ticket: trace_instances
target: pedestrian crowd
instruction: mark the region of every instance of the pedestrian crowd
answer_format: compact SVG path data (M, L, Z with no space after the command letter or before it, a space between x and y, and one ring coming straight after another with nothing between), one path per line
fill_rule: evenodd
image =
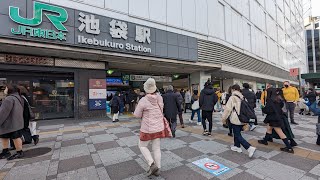
M266 126L265 135L258 143L266 145L274 139L281 139L285 146L279 150L289 153L294 153L294 147L298 145L294 139L294 135L291 129L291 125L298 125L294 117L297 104L300 110L299 114L303 114L307 115L312 113L318 117L317 132L318 137L316 144L320 146L320 109L317 100L318 95L311 87L305 93L301 93L286 80L283 88L275 88L268 84L263 91L258 90L255 94L248 83L243 83L242 88L237 84L230 86L227 91L222 91L218 88L214 88L212 82L208 81L205 84L203 89L199 93L198 89L194 89L191 94L190 90L177 90L170 84L165 91L163 89L159 90L154 79L150 78L144 83L144 91L138 94L131 90L127 93L116 92L110 100L111 112L113 115L113 122L119 122L119 114L124 112L126 109L136 117L141 119L140 135L138 144L141 152L150 167L147 173L148 176L154 175L159 177L161 165L161 138L176 138L177 119L179 118L181 129L185 127L182 114L187 112L187 110L191 110L191 115L189 122L203 127L203 136L212 136L213 122L213 112L220 112L222 115L221 121L224 127L229 129L228 135L233 137L234 142L230 149L238 153L242 153L242 147L247 150L250 158L253 157L257 148L252 146L242 135L243 131L253 131L259 123L255 111L259 103L265 117L263 122ZM28 91L25 87L12 84L7 84L4 92L7 97L0 103L0 137L3 149L0 155L0 159L14 160L24 157L23 148L23 144L29 144L33 141L35 145L39 142L39 136L36 131L36 125L35 116L29 103L28 97ZM147 146L152 143L152 153ZM16 154L11 154L11 150L15 150ZM196 114L197 116L197 121L193 121Z
M263 91L253 92L248 83L244 83L241 88L238 84L232 85L228 90L223 92L219 89L213 88L213 84L209 81L205 83L204 88L199 92L196 88L191 94L189 90L180 92L171 85L168 86L165 92L157 89L155 79L149 78L144 84L144 90L146 94L138 103L134 116L142 119L140 133L139 147L150 168L147 173L148 176L154 175L160 176L161 161L160 138L176 138L177 117L179 117L181 127L185 128L182 117L182 111L191 110L190 124L196 122L198 126L202 125L204 136L212 136L213 118L213 112L221 112L222 116L221 120L224 127L229 129L228 135L233 137L234 143L231 147L232 151L242 153L241 146L248 151L248 157L253 157L257 148L252 146L242 135L242 131L254 130L258 124L258 120L255 111L257 107L257 103L262 105L260 107L265 118L263 122L266 126L266 131L265 136L258 143L265 145L273 141L274 138L282 140L285 146L279 150L289 153L294 153L294 148L297 144L294 139L294 135L291 129L291 125L298 125L294 117L295 108L297 104L304 104L304 110L307 106L309 111L313 112L318 117L317 132L318 138L316 144L320 146L320 109L317 104L316 98L317 96L313 89L309 89L304 97L300 96L298 90L286 81L283 88L275 88L269 85ZM152 154L148 148L149 143L152 143ZM196 114L197 116L197 121L193 121Z
M37 135L35 117L30 106L28 98L28 92L26 88L22 86L18 86L13 84L7 84L3 94L7 95L0 105L0 137L2 145L3 150L0 154L0 159L4 159L11 160L23 158L24 154L22 148L22 144L29 144L33 141L36 146L39 141L39 135ZM12 155L10 150L16 150L16 153Z

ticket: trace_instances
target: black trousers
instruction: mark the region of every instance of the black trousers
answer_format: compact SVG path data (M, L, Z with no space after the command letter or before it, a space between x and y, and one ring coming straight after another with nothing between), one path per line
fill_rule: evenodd
M185 107L184 112L185 114L187 109L191 110L191 103L185 103Z
M208 129L206 127L206 120L208 120L209 124L209 131L211 134L212 130L212 115L213 111L208 111L202 110L202 122L203 128L204 130Z

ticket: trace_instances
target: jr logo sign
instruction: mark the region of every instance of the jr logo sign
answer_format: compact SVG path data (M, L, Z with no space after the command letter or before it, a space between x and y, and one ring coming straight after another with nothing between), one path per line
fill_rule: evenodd
M20 11L19 7L15 7L11 6L9 8L9 15L12 21L22 25L19 25L16 31L13 27L11 30L12 33L16 35L21 35L26 36L28 33L32 37L34 37L57 40L56 39L62 40L66 40L66 34L62 32L69 32L63 24L68 20L68 13L64 8L60 7L39 2L33 1L33 18L29 19L30 18L25 18L20 16ZM51 30L39 28L34 28L34 26L40 26L43 20L43 14L47 15L46 16L58 31Z

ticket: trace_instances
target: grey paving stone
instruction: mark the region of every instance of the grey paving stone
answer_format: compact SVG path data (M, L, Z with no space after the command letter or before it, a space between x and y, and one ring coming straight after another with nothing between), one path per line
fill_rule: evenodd
M122 132L124 133L119 133L115 135L119 138L134 136L136 136L134 133L130 132Z
M110 178L111 179L122 179L136 175L140 174L144 172L145 172L143 168L141 168L139 164L135 161L134 160L130 160L130 161L123 162L116 164L110 165L105 167L107 171Z
M109 133L117 134L120 133L127 132L131 132L131 129L124 127L115 127L117 128L112 128L105 130Z
M279 163L274 161L268 160L263 163L257 165L250 169L253 171L258 172L258 173L274 179L292 179L292 180L301 178L305 173L304 171L298 169L285 165Z
M249 158L247 154L242 153L234 152L230 150L219 154L217 155L225 159L229 160L233 162L237 162L239 164L245 164L253 160Z
M76 157L83 156L91 154L90 153L88 146L85 144L79 144L81 145L77 145L64 147L61 148L60 156L60 160L62 160Z
M187 160L188 159L195 158L193 157L201 156L203 153L190 147L182 147L184 148L180 148L172 150L170 151L174 153L183 159Z
M84 136L82 132L80 133L68 134L64 134L62 137L62 141L74 140L75 139L80 139L84 138Z
M227 151L229 149L228 146L212 141L202 141L204 140L192 143L191 143L190 147L196 149L201 152L206 153L218 154Z
M133 146L129 148L134 152L134 153L138 155L142 153L141 152L138 146Z
M49 142L55 142L57 138L58 137L54 137L44 138L41 136L40 137L39 143L40 141L40 143Z
M96 150L93 144L89 144L88 146L90 153L96 152Z
M15 167L22 166L38 162L42 161L51 160L51 156L49 155L44 155L46 156L41 156L30 158L20 160L16 162L15 163L14 165ZM1 161L0 162L2 165ZM1 169L1 164L0 167Z
M151 179L147 177L146 174L147 173L143 173L141 174L129 177L123 180L149 180ZM163 180L165 179L160 176L158 177L152 176L151 178L154 180ZM160 174L161 176L161 171Z
M132 158L123 148L119 147L115 148L113 148L104 150L102 151L98 151L98 153L103 164L106 166L123 162L127 161L132 160Z
M268 159L269 159L281 153L281 152L273 150L274 151L272 151L268 153L261 157Z
M98 151L102 150L107 149L118 147L119 147L119 144L115 141L109 141L111 142L106 142L95 144L94 145L95 149Z
M102 162L99 155L97 154L91 154L91 156L94 162L95 166L100 165L98 164L102 164Z
M89 136L94 136L99 135L106 134L106 131L104 130L100 131L90 132L88 132Z
M257 177L253 175L246 172L242 172L230 178L230 180L257 180Z
M258 178L259 179L265 179L266 177L267 176L258 173L249 169L244 172L246 172Z
M318 165L313 168L313 169L309 171L310 173L315 175L320 176L320 164L318 164Z
M251 161L242 165L247 168L248 168L248 169L253 167L254 166L255 166L264 162L264 160L260 159L255 159Z
M187 143L181 140L173 138L164 138L166 139L162 139L161 142L161 149L165 149L170 150L176 149L184 147L186 147Z
M55 125L47 125L45 126L41 125L37 128L40 130L47 130L58 129L64 126L63 124L59 124Z
M108 174L105 168L106 167L100 167L102 168L97 168L97 172L99 176L100 179L103 180L111 180L111 179Z
M136 146L137 146L139 141L139 137L137 136L130 136L128 137L120 138L119 140L125 144L125 145L129 147Z
M17 163L15 162L10 162L6 163L3 167L3 169L10 169Z
M114 139L113 137L108 134L103 134L101 135L91 136L91 139L94 144L105 142L113 141Z
M71 171L64 173L58 175L57 178L59 180L70 180L86 179L95 180L99 180L99 177L97 172L94 166L89 166L91 167L76 169L78 170Z
M318 163L319 165L319 161L303 158L301 157L286 153L281 153L269 159L292 167L294 167L308 172L309 171L314 168Z
M180 166L184 165L180 162L182 161L185 160L180 157L169 151L164 151L166 152L162 152L161 161L161 169L164 171ZM143 160L145 160L144 157Z
M317 180L319 178L315 177L317 178L313 177L312 177L304 175L301 179L300 177L300 180Z
M201 139L191 136L184 136L182 137L176 138L183 141L187 143L191 143L194 142L202 140Z
M315 144L315 142L311 143L308 143L304 142L297 145L300 147L301 147L316 151L320 151L320 146Z
M43 161L35 163L22 166L14 167L11 169L5 177L5 180L27 180L42 179L46 179L46 175L48 170L50 161L48 159L47 161Z
M65 128L63 134L66 135L64 134L69 134L82 133L82 129L78 130L67 130Z
M184 166L184 165L169 170L162 173L161 176L165 179L183 180L196 180L194 179L201 180L206 180L208 179L195 171L191 170L188 166Z
M52 157L51 158L52 160L57 159L61 158L60 157L60 153L61 149L58 149L54 151Z
M58 171L59 161L51 161L49 167L48 171L47 176L51 176L59 174L58 173Z
M61 147L64 147L77 145L82 144L86 144L86 143L85 139L73 139L75 140L62 141L61 143Z
M68 159L64 160L62 160L59 162L58 171L59 174L62 173L71 171L76 170L81 168L85 168L90 166L94 166L94 163L90 155L86 155L88 156L82 156Z

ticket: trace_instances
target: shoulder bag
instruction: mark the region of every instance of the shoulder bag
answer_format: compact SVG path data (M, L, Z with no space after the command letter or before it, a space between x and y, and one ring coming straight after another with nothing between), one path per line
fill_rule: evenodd
M34 114L30 105L27 99L23 96L21 96L27 103L30 117L30 121L34 121L35 119L35 114Z
M162 117L164 125L164 130L160 131L161 132L151 133L145 133L140 131L140 140L143 141L147 141L159 138L168 138L172 137L172 134L171 129L169 123L165 117L164 116ZM160 105L158 103L158 106L161 112L162 112Z

